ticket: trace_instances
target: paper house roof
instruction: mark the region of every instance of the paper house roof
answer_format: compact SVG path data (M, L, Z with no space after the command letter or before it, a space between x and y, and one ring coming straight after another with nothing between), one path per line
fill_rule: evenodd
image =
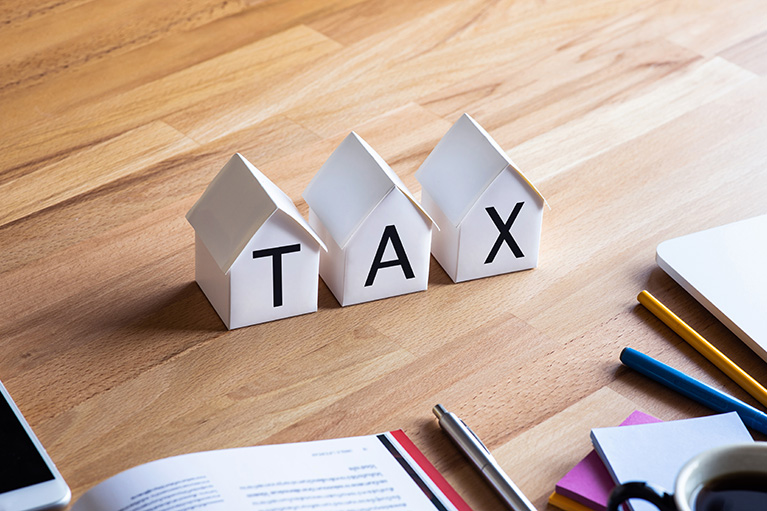
M186 217L222 271L227 273L237 258L254 235L277 210L281 210L312 236L323 250L327 250L324 244L302 216L288 196L238 152L228 162L210 183L200 198L187 213Z
M501 172L508 167L519 174L530 187L545 203L545 199L533 184L529 181L508 156L484 129L468 114L464 114L450 129L433 150L415 174L418 180L453 225L458 226L476 201Z
M345 138L319 170L303 193L303 197L333 238L340 248L344 248L362 223L382 200L395 188L402 192L423 215L432 223L431 218L410 193L400 179L378 153L353 131Z

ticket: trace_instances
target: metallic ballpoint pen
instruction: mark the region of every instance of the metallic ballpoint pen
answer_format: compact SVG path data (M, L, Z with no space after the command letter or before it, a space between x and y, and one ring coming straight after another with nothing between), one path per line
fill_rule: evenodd
M532 504L506 474L484 445L465 423L454 414L449 412L441 405L437 404L432 410L437 418L440 426L465 455L475 466L513 511L536 511Z

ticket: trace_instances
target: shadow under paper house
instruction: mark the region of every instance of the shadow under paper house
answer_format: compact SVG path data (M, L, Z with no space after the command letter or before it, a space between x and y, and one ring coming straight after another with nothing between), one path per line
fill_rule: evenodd
M141 330L197 331L206 332L224 332L228 330L196 282L192 281L177 288L167 295L158 306L154 307L154 311L136 319L132 326Z

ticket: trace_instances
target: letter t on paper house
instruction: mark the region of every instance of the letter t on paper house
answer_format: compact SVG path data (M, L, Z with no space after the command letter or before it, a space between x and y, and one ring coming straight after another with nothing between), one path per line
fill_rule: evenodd
M430 252L432 220L385 161L358 135L352 131L342 142L323 165L304 191L303 196L309 206L309 222L327 246L327 251L320 256L320 275L342 306L354 304L427 289Z
M422 205L440 228L432 233L432 253L454 282L458 282L537 267L544 204L548 205L541 194L483 128L465 113L448 131L415 174L422 187Z
M231 329L317 311L319 253L327 248L300 214L290 198L254 166L238 153L234 155L216 176L185 217L195 230L195 279L227 327Z

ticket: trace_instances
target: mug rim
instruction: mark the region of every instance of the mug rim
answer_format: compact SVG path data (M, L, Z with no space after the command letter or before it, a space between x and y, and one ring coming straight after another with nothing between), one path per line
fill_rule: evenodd
M694 496L691 494L701 483L696 484L693 488L687 486L690 479L701 467L706 465L723 456L729 456L743 454L748 451L757 451L767 457L767 442L756 441L750 442L730 444L709 449L697 455L684 464L677 475L674 487L674 497L679 511L691 511L693 502L689 499ZM734 472L730 470L725 470L714 475L714 477L727 473Z

